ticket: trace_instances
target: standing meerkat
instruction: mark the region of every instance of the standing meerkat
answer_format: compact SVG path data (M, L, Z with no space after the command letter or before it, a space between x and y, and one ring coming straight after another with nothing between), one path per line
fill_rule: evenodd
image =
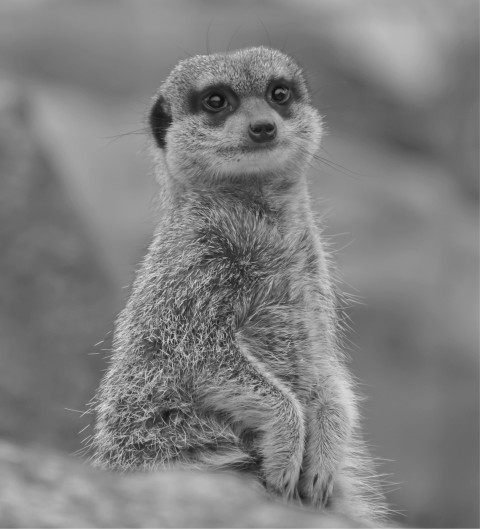
M111 362L94 402L98 417L93 442L96 463L106 468L155 470L161 468L236 469L254 472L270 492L362 519L379 520L384 508L371 464L358 433L358 413L352 381L339 346L335 293L330 276L326 252L312 216L305 175L322 137L322 119L311 103L301 68L284 53L261 46L228 53L193 57L180 62L157 92L149 120L158 178L162 186L160 218L150 248L140 267L128 303L117 320Z

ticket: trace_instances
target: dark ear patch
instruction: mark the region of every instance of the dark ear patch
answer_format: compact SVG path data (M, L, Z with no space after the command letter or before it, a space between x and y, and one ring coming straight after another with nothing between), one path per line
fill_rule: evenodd
M157 144L161 148L165 148L166 144L166 134L168 129L172 122L172 118L167 109L167 104L165 100L162 96L159 96L152 108L150 113L149 122L152 132Z

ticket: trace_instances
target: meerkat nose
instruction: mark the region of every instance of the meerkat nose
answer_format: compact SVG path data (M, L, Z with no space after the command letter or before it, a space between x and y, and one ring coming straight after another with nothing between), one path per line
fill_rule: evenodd
M258 143L262 143L267 142L272 140L276 137L277 129L275 123L270 121L264 120L259 120L250 124L248 131L250 137L254 142Z

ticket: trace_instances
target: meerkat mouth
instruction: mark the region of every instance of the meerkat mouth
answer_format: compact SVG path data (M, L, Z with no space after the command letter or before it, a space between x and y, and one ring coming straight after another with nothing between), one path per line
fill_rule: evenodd
M239 172L262 172L271 170L274 167L278 167L283 163L284 159L282 152L278 151L279 144L274 145L262 146L254 146L244 147L235 154L232 160L228 163L229 169L235 173Z
M240 152L240 153L245 154L259 153L266 152L270 152L278 148L279 144L277 143L263 143L265 144L260 144L256 145L254 144L241 147Z
M238 149L239 152L246 154L250 154L270 152L281 149L286 149L288 145L288 142L281 138L276 138L275 140L261 143L247 142L243 143Z

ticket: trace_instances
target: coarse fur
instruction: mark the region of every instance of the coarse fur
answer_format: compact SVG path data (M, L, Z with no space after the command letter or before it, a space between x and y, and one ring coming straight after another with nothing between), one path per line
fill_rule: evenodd
M94 401L98 417L93 442L96 463L106 468L155 470L160 468L233 469L252 472L273 493L370 522L381 521L385 509L370 459L360 438L356 396L339 344L335 289L330 276L328 256L312 216L305 175L322 136L322 119L311 103L301 68L289 57L271 48L255 47L224 54L193 57L180 62L157 92L149 120L158 179L161 185L161 213L152 244L139 269L129 301L117 320L111 363ZM275 138L258 144L246 131L260 123L276 129ZM219 111L208 107L211 95L226 106ZM290 97L285 103L274 100L286 90Z

